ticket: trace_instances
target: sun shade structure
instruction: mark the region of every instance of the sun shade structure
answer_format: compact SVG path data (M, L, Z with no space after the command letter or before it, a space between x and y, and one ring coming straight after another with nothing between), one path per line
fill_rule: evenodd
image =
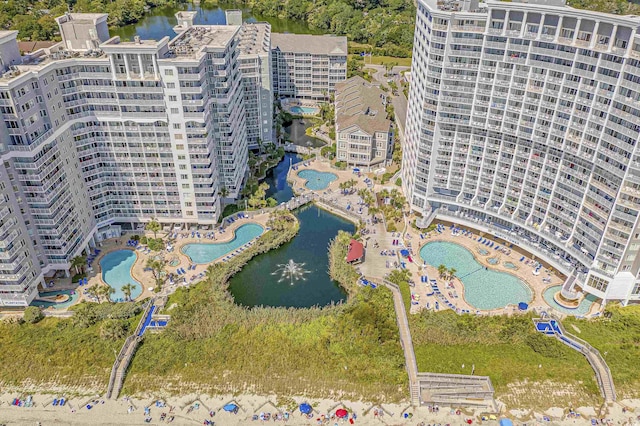
M358 263L363 261L364 255L364 248L363 244L353 239L349 242L349 247L346 259L347 263Z
M345 418L349 415L348 414L347 410L343 409L339 409L337 410L336 411L336 416L339 418Z
M307 403L302 403L304 404L300 404L299 408L302 414L307 414L311 413L312 409L312 407Z

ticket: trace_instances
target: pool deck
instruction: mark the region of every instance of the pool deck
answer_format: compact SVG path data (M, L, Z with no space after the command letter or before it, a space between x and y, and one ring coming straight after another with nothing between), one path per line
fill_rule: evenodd
M213 231L208 230L200 231L202 238L191 238L191 231L178 231L178 238L171 241L173 249L170 253L165 250L148 254L143 253L143 250L135 250L137 257L131 271L131 276L143 285L142 294L136 299L139 300L156 295L151 289L156 285L151 271L145 271L147 260L162 254L167 262L173 259L179 260L179 264L172 266L166 265L165 270L169 273L173 273L176 278L173 285L166 282L160 294L164 295L173 293L179 286L188 286L201 280L199 279L190 280L193 277L206 272L208 265L219 262L220 258L208 264L197 264L195 269L190 270L186 269L191 263L188 257L180 249L185 245L193 243L224 243L230 241L234 238L236 228L248 223L257 223L265 228L269 217L268 213L254 215L251 219L240 219L227 226L221 235L217 230L215 239L203 238L205 234ZM91 300L84 290L95 285L105 285L99 265L103 256L113 251L125 249L133 250L125 244L134 233L129 233L121 237L104 241L100 247L102 251L93 262L93 271L87 273L88 285L76 288L80 295L79 300ZM175 271L179 268L184 268L187 273L177 277ZM141 232L137 234L153 238L153 232ZM167 232L163 231L157 235L166 239Z
M476 242L480 235L476 232L471 235L463 235L453 236L447 224L446 228L441 234L434 230L423 234L425 238L421 238L419 232L411 227L405 234L405 244L410 247L414 263L406 262L408 268L411 272L415 285L411 290L413 294L419 295L419 304L411 306L411 312L415 313L426 308L426 302L430 304L430 309L434 309L434 303L439 299L435 296L426 296L432 292L430 283L422 283L420 277L425 271L430 279L435 279L442 294L459 309L466 309L474 313L479 310L468 304L464 298L464 287L461 281L457 278L447 281L440 278L436 266L424 264L419 254L421 247L431 242L438 241L452 242L462 246L469 250L480 264L495 271L513 274L526 283L532 292L532 299L529 303L529 309L537 311L550 309L549 305L544 301L543 294L548 287L562 285L565 277L543 268L538 276L533 275L534 266L531 258L525 256L524 260L520 262L523 253L513 246L510 255ZM518 311L517 306L508 305L504 308L478 311L484 315L499 315L510 314ZM493 257L499 257L500 261L495 265L489 264L488 259ZM504 267L503 262L510 262L517 266L516 270ZM594 312L600 305L595 302L589 311ZM479 251L480 247L487 250L488 254L483 256ZM458 298L450 297L449 292L457 294ZM440 302L440 310L447 307ZM560 311L554 310L558 315L564 315ZM544 283L545 277L551 281ZM527 260L532 264L526 265Z

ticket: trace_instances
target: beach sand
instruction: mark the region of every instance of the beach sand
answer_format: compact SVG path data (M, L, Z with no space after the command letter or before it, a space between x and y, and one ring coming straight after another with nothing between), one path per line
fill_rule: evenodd
M208 396L194 394L164 399L165 407L155 407L158 397L133 397L129 399L105 400L99 397L71 397L63 408L50 405L54 397L49 394L32 394L35 407L15 407L8 404L20 394L8 392L0 395L0 424L15 425L58 425L121 425L166 424L159 419L162 413L175 416L174 425L190 425L203 424L205 419L214 421L217 426L258 425L265 422L252 421L252 416L262 412L277 413L272 404L278 400L275 396L240 395ZM442 406L438 414L430 413L427 407L413 408L406 404L384 404L374 407L370 404L349 401L313 400L298 397L293 399L298 404L306 401L314 407L315 413L312 419L304 418L298 410L291 411L288 425L316 425L321 414L341 408L357 414L356 425L419 425L422 421L426 425L464 425L467 419L473 419L473 424L498 425L498 420L480 421L481 412L457 414ZM574 418L560 418L565 410L552 407L544 413L555 415L547 421L543 420L543 414L538 414L538 419L524 410L512 410L507 415L514 420L514 424L541 425L591 425L590 417ZM629 425L640 426L640 422L637 418L640 413L640 400L624 401L626 407L637 410L622 412L622 404L615 403L603 418L610 419L612 425ZM237 414L224 412L221 407L230 402L234 402L240 407ZM577 411L586 414L598 411L590 407L579 407ZM350 424L345 420L330 420L328 426ZM150 407L151 422L146 424L144 410L146 406ZM374 410L382 408L386 413L382 416L374 417ZM188 411L197 401L200 405L200 409ZM413 414L411 418L404 418L404 412ZM136 408L128 414L130 403ZM211 418L208 410L215 410L215 415ZM169 413L169 406L173 406L173 412ZM92 408L87 410L87 404L91 404ZM285 423L271 421L267 423Z

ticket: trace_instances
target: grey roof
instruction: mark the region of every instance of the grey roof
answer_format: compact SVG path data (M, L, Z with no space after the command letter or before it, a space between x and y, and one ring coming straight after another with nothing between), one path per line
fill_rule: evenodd
M271 33L271 43L272 49L278 49L283 52L304 53L332 55L347 55L347 38L343 36L324 35L289 34L277 33Z
M370 134L374 132L388 132L390 128L391 122L386 117L386 112L385 108L387 99L387 94L377 87L369 83L361 77L355 76L345 81L335 84L336 125L339 132L352 125L357 125L364 131Z

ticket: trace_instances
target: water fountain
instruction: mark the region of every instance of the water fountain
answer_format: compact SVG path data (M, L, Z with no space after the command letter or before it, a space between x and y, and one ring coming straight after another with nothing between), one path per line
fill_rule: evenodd
M278 282L289 280L291 286L295 281L307 279L303 276L311 271L309 271L304 269L305 263L295 263L292 258L287 263L283 264L277 264L278 268L271 275L279 275L281 276Z

